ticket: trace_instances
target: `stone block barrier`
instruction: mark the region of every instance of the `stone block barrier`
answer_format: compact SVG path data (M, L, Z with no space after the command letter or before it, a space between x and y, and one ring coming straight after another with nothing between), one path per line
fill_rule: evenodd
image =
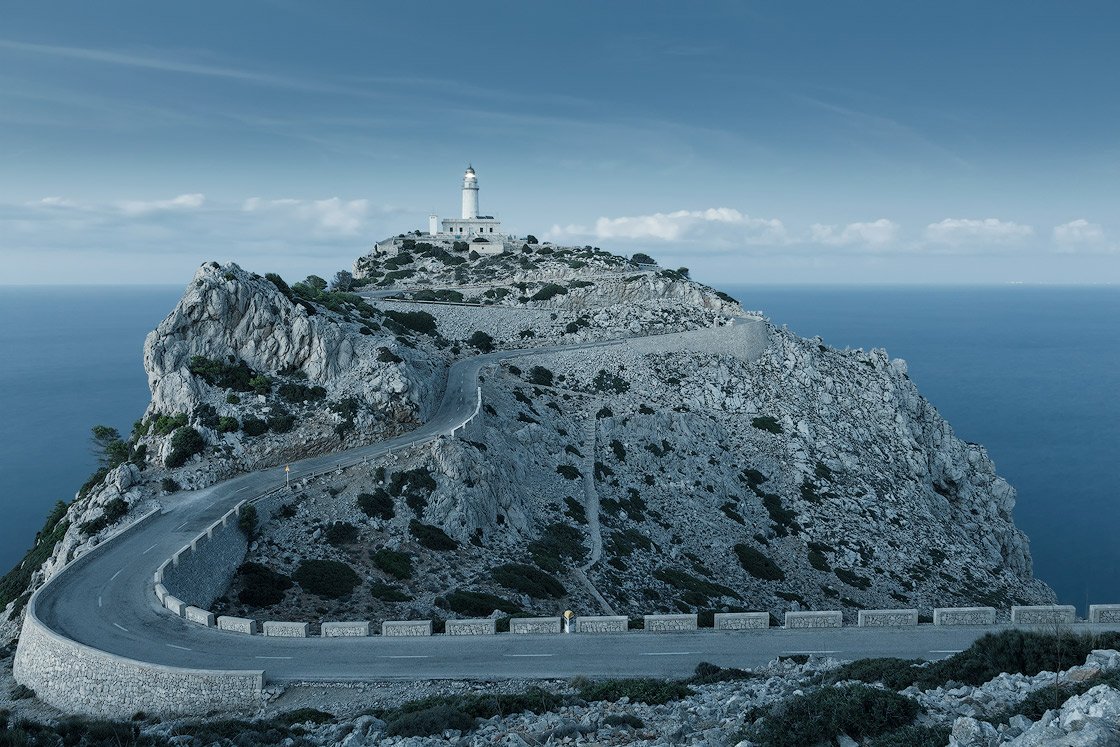
M263 634L267 637L285 637L304 638L308 637L308 632L309 624L305 622L273 621L265 621L263 624Z
M962 608L934 608L933 613L933 620L935 625L993 625L996 620L996 609L991 607L964 607Z
M190 622L210 627L216 627L216 620L215 616L212 612L193 606L186 606L184 613L184 618Z
M161 605L164 605L165 600L168 595L168 591L165 586L161 583L157 583L154 588L156 597Z
M1111 604L1107 605L1089 605L1089 622L1094 623L1120 623L1120 604Z
M450 636L455 635L461 636L466 635L492 635L496 633L496 620L491 618L481 618L479 619L467 619L447 620L445 623L445 634Z
M575 632L582 633L624 633L628 631L629 619L625 616L582 616L575 619Z
M219 630L250 635L257 634L259 630L257 620L230 616L218 616L216 622Z
M744 613L714 613L714 630L736 631L741 630L749 630L768 629L770 625L770 612L746 612Z
M516 618L510 619L510 634L559 634L562 630L562 618L556 617Z
M785 612L785 627L789 629L824 628L839 628L843 626L843 617L841 611L807 611L803 612Z
M644 616L644 629L648 632L678 632L695 631L698 627L696 614L656 614Z
M164 600L164 607L178 617L183 617L187 606L184 602L169 594L166 594Z
M902 627L918 625L918 612L915 608L906 610L858 610L857 623L859 627Z
M421 621L410 620L406 621L382 621L381 636L390 637L431 636L433 632L433 622L430 620Z
M1076 611L1073 605L1046 605L1042 606L1011 606L1011 618L1012 624L1072 624L1076 619Z
M340 637L368 637L370 634L370 622L323 622L321 626L321 634L323 638Z

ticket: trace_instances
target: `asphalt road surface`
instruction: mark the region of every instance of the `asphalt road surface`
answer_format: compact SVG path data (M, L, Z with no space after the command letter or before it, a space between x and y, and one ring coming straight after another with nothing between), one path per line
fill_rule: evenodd
M580 674L588 676L688 675L701 660L725 666L749 667L763 664L779 655L813 653L851 659L873 656L936 659L967 647L976 637L996 628L923 626L907 629L772 630L741 632L578 634L551 636L485 636L413 638L324 638L290 639L240 635L191 624L163 610L154 596L151 577L160 564L238 502L284 486L284 469L275 467L239 476L174 500L162 514L85 555L34 595L29 611L50 629L74 641L131 659L169 666L226 670L265 670L268 682L465 678L564 678ZM505 358L621 343L616 341L493 353L461 361L450 368L444 397L434 418L411 433L368 446L291 463L291 480L437 438L459 425L474 412L480 369ZM1078 630L1103 630L1110 626L1077 625Z

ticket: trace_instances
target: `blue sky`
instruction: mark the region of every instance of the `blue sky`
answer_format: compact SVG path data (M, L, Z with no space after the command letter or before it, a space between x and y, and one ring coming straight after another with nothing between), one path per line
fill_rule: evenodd
M427 213L456 214L460 174L469 160L480 173L482 207L515 233L630 253L640 249L707 281L889 283L1120 282L1120 80L1120 5L1114 2L734 2L400 3L251 1L179 3L106 2L7 3L0 17L0 282L183 282L200 262L215 259L295 277L345 268L379 238L426 225Z

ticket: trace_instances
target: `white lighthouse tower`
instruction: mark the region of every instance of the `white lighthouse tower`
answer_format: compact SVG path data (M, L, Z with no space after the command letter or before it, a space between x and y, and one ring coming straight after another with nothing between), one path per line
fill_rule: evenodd
M473 220L479 218L479 188L476 174L471 165L469 165L464 175L462 190L462 213L461 218L464 220Z

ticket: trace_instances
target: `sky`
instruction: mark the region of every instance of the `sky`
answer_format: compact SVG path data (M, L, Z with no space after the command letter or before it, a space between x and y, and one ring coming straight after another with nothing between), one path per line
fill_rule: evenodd
M378 239L427 226L427 214L458 215L461 174L469 162L479 172L481 212L498 216L510 233L630 254L640 250L703 281L745 283L1120 283L1120 5L1112 0L901 3L894 0L732 2L390 3L269 0L175 2L5 2L0 20L0 283L185 283L201 262L216 260L294 278L346 269Z

